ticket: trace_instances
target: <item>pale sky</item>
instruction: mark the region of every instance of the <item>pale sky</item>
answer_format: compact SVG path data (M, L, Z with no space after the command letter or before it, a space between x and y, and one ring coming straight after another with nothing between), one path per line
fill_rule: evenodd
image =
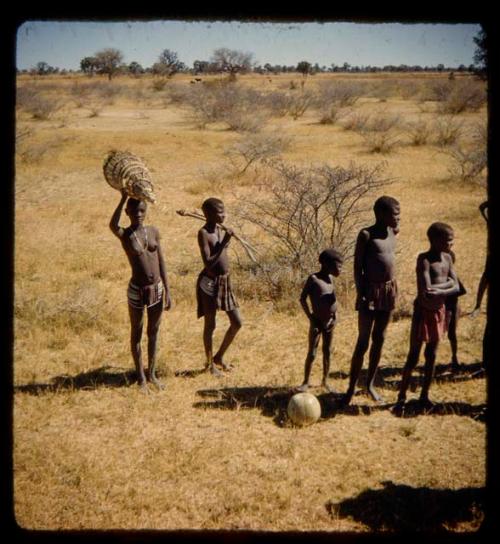
M480 30L480 25L472 23L412 23L294 22L262 22L165 20L116 22L104 21L27 21L20 26L17 33L16 64L19 69L30 69L41 60L56 68L79 69L81 59L105 48L117 48L123 53L125 64L136 61L145 68L152 66L165 48L175 51L182 62L191 68L194 60L209 60L214 50L221 47L252 53L257 64L295 65L302 60L328 67L332 64L341 65L345 62L356 66L408 65L435 66L441 63L451 67L472 64L475 47L473 38Z

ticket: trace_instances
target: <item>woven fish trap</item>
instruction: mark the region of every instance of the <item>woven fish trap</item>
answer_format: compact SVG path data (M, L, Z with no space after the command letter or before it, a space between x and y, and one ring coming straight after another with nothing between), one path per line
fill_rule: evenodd
M108 154L103 163L103 170L104 176L109 185L115 189L120 191L124 188L129 196L141 200L146 200L153 203L156 203L156 198L150 172L142 160L131 152L112 150Z

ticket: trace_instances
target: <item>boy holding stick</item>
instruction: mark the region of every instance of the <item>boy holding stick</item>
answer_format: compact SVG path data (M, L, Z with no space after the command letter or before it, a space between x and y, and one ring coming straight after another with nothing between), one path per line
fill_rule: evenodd
M216 198L209 198L203 202L202 208L206 221L204 225L198 232L198 243L204 267L198 277L196 288L198 318L204 316L204 322L203 341L206 355L206 368L214 375L220 376L221 372L217 367L227 371L231 369L231 365L226 364L223 359L225 353L242 325L242 321L237 302L232 289L229 272L229 261L227 253L227 247L234 233L229 227L221 227L225 219L225 210L223 202ZM213 334L216 327L216 314L218 310L226 311L230 322L230 325L217 352L213 355Z

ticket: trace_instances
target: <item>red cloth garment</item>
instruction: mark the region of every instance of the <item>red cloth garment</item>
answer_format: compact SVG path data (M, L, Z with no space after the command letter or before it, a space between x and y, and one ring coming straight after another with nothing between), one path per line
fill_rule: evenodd
M448 332L449 314L446 310L444 303L437 309L429 309L422 306L417 302L415 301L413 317L416 328L417 340L425 343L432 342L437 342Z

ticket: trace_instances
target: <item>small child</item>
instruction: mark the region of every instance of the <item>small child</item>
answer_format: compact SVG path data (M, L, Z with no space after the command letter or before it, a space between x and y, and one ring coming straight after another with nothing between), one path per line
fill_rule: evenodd
M453 229L448 225L437 221L429 227L427 234L430 244L430 249L426 252L418 255L416 267L417 283L417 297L414 303L414 309L411 326L409 353L404 367L396 406L401 406L406 400L406 395L412 372L418 363L422 343L426 344L424 353L425 359L424 380L420 396L420 402L427 407L432 407L433 403L429 399L429 390L433 376L437 349L440 339L447 333L447 320L445 304L446 297L456 295L459 291L458 280L453 267L453 262L450 253L454 237Z
M321 335L322 339L323 363L323 374L322 385L328 392L334 392L327 383L330 365L330 352L337 307L333 281L333 276L337 277L341 271L343 260L342 255L334 249L326 249L318 256L321 267L320 271L312 274L308 277L300 297L300 302L304 311L310 322L309 337L309 347L305 363L304 382L297 390L303 392L309 388L309 380L312 366ZM311 304L312 312L308 307L308 298Z
M361 230L357 239L354 258L354 276L357 293L356 308L358 312L358 337L351 362L350 377L348 389L343 398L343 404L347 405L351 401L363 363L364 356L369 346L371 335L371 344L367 380L367 393L376 401L383 400L374 387L374 382L381 355L387 327L394 309L398 291L395 275L395 258L396 236L399 232L400 206L397 200L389 196L381 196L374 204L375 224Z
M198 242L204 267L198 277L196 288L198 318L204 316L204 327L203 338L206 357L206 368L214 375L221 376L217 366L226 371L231 369L231 365L226 364L223 360L224 355L242 325L241 317L238 309L239 305L232 290L229 272L229 261L227 253L227 247L233 234L232 229L226 228L224 234L221 226L225 219L225 209L224 204L219 198L209 198L202 203L202 210L206 218L206 224L198 231ZM225 311L229 317L230 325L217 352L213 356L213 335L216 325L216 313L219 309Z

